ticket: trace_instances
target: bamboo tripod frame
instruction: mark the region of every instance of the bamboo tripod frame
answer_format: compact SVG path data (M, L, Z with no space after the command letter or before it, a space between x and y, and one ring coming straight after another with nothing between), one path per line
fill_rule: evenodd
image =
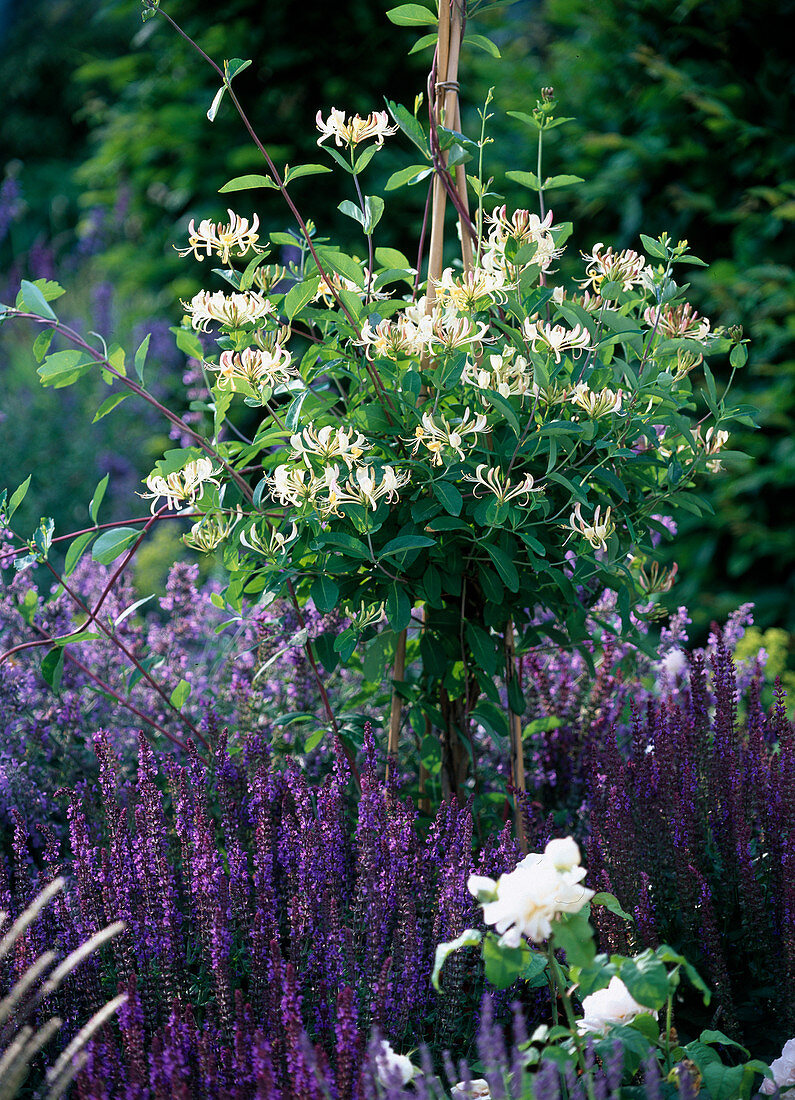
M433 95L433 120L435 127L444 126L449 129L461 131L458 73L466 0L439 0L439 15L437 45L428 93ZM447 172L447 154L441 153L441 164L437 163L433 181L426 309L427 314L433 312L436 296L436 283L443 273L445 218L448 194L441 172ZM511 750L511 780L514 791L514 812L517 835L523 850L527 850L522 811L518 796L525 792L525 776L520 717L508 710ZM462 163L454 166L455 191L458 198L461 248L464 274L469 275L473 269L473 253L465 168ZM387 778L392 762L397 759L402 712L402 703L399 693L393 688L391 703L388 743ZM407 630L403 630L398 637L391 679L397 683L405 680ZM516 677L516 669L512 620L505 632L506 680ZM420 772L420 792L424 792L427 775L421 765Z

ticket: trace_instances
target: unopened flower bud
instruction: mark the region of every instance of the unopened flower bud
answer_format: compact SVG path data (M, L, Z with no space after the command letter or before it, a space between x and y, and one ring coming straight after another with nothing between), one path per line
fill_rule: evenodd
M743 339L744 330L742 325L733 325L728 327L728 334L731 340L735 343L739 343Z

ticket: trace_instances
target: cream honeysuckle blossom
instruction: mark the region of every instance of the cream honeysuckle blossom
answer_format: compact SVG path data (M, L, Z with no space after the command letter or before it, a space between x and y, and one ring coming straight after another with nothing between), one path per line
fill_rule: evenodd
M711 337L711 322L699 314L690 303L683 303L677 306L649 306L644 313L644 319L648 326L667 338L689 338L705 344Z
M607 507L602 516L601 505L596 507L592 521L588 523L581 514L581 503L575 502L568 524L563 528L571 531L571 534L577 534L585 538L594 549L607 550L607 540L615 530L615 524L611 518L611 507Z
M460 312L469 312L485 308L492 304L503 304L507 299L507 292L517 284L509 282L503 270L490 271L479 267L454 277L452 268L445 268L439 281L434 281L437 299L443 307L450 306Z
M277 558L285 551L298 535L296 524L292 522L290 532L285 534L275 527L270 527L267 542L262 538L254 525L247 530L242 530L240 534L240 541L242 545L253 551L271 559Z
M517 483L513 483L503 475L502 471L496 468L490 468L484 463L477 465L475 474L466 474L464 480L473 482L476 486L474 494L479 496L477 487L481 487L494 495L500 504L506 503L511 500L516 500L525 504L529 501L531 493L540 493L544 491L542 487L535 487L533 475L528 474Z
M201 552L208 553L214 550L224 541L239 518L239 515L229 517L222 513L209 514L192 526L190 531L183 536L183 542L188 546Z
M255 213L251 223L228 208L229 224L215 223L208 219L202 220L196 229L194 219L189 223L189 244L187 249L177 249L179 256L184 257L192 253L200 261L214 254L226 265L229 261L230 253L240 258L250 251L260 253L264 250L257 247L259 220Z
M579 1033L586 1034L606 1035L612 1026L619 1026L631 1023L637 1016L647 1014L657 1018L657 1012L638 1003L631 995L624 982L617 976L613 976L608 986L585 997L582 1002L583 1018L577 1022Z
M379 500L384 499L390 504L398 498L399 490L411 481L409 471L402 471L386 465L380 470L381 478L379 482L374 466L358 466L350 474L344 484L337 486L336 503L349 503L376 510Z
M330 270L327 277L321 276L317 290L312 300L330 308L334 307L337 303L335 296L341 290L347 290L357 295L361 298L365 293L364 287L360 286L354 281ZM364 273L365 287L370 283L369 300L382 300L390 297L387 292L373 290L369 270L365 269Z
M512 872L503 875L495 881L484 876L471 875L466 886L482 906L484 923L495 927L504 946L519 947L524 937L539 945L553 934L555 921L561 914L578 913L595 894L581 883L587 872L580 865L580 851L571 837L548 843L543 854L532 853L523 859Z
M284 463L277 466L271 475L266 475L265 480L272 497L279 503L285 507L294 507L301 508L308 502L313 501L325 484L325 480L303 467L294 468Z
M598 294L592 295L587 289L579 299L579 303L588 313L596 313L602 310L607 304Z
M173 510L186 503L193 504L201 496L205 486L209 484L220 487L211 459L204 457L188 462L182 469L164 476L155 472L151 473L145 480L149 493L137 494L146 499L153 498L151 509L152 513L156 512L158 499L166 499L168 509Z
M572 329L568 329L561 325L552 325L543 321L533 321L527 319L523 322L522 329L523 335L532 345L534 351L541 349L553 353L556 363L560 363L562 351L581 351L590 349L590 334L584 326L578 324Z
M292 357L290 352L276 342L271 349L249 347L240 352L225 351L220 354L219 365L207 364L208 368L217 373L220 388L234 388L236 382L244 383L256 390L285 384L299 376L296 370L291 368Z
M518 269L534 265L547 272L553 260L563 254L563 248L557 249L551 229L554 214L550 210L543 220L529 210L519 209L509 216L505 206L495 208L492 214L485 217L490 226L486 248L481 259L482 267L490 271L501 270L514 275ZM511 238L519 245L536 243L536 250L532 258L525 263L517 265L506 258L506 245Z
M325 465L335 458L342 458L349 470L370 448L370 444L362 434L357 431L350 433L341 428L337 428L327 425L317 430L310 424L300 432L291 435L292 459L303 461L307 468L311 468L313 458Z
M386 620L385 605L383 602L376 606L369 606L362 600L358 609L346 605L344 609L346 615L351 621L351 625L361 632L367 627Z
M646 264L645 258L629 248L616 253L611 246L603 252L604 244L600 242L593 246L592 253L581 253L582 259L586 261L585 278L577 284L584 290L590 287L597 295L603 282L615 282L621 284L623 290L627 291L643 282L642 272Z
M288 271L286 267L281 265L262 264L255 269L253 279L254 283L259 290L265 295L275 291L278 286L288 277Z
M723 468L721 461L717 456L731 437L726 430L716 430L714 426L707 429L703 436L701 425L696 425L692 430L696 455L704 454L708 457L707 468L710 472L720 472ZM694 449L692 444L688 441L680 438L674 447L666 437L658 443L659 452L663 457L670 458L674 455L693 453Z
M379 149L383 144L385 137L393 135L398 129L397 125L390 126L387 111L373 111L365 119L357 114L346 118L344 112L332 107L328 118L324 121L321 110L317 112L316 123L321 135L316 144L321 145L328 137L333 137L338 146L355 146L364 141L374 139Z
M462 374L462 381L483 390L489 389L497 392L505 398L515 395L524 396L532 392L533 378L533 370L525 357L517 355L515 347L508 347L501 353L488 355L479 364L468 360Z
M416 428L414 436L405 441L412 443L412 454L416 456L420 448L424 446L432 456L432 465L443 466L443 451L450 450L463 460L468 437L489 433L491 429L488 425L484 414L478 414L472 419L471 410L467 407L462 418L457 425L451 425L446 418L442 417L441 424L437 423L430 412L423 413L420 425Z
M623 397L622 390L612 391L607 389L600 391L593 391L586 384L581 382L574 386L570 394L571 400L593 418L597 419L605 415L621 412Z
M428 349L432 354L448 353L460 348L480 343L488 334L488 327L484 322L473 321L449 311L445 311L433 321L430 337L427 342Z
M189 303L181 302L185 309L191 316L193 329L206 332L211 324L216 323L234 329L272 315L275 311L275 306L263 296L254 292L225 294L223 291L213 292L200 291Z
M700 366L703 361L703 355L680 348L677 351L677 364L673 374L675 381L680 381L688 375L695 367Z
M420 357L430 340L432 331L432 319L424 318L424 324L418 324L403 313L392 320L385 319L372 327L368 320L362 325L360 338L357 342L366 349L365 355L371 360L375 357L391 359L395 361L405 358Z

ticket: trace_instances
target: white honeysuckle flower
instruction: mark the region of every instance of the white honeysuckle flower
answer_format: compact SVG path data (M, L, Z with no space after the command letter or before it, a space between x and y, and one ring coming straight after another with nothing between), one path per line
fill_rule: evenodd
M507 347L502 353L487 355L480 364L468 361L462 374L462 381L483 390L488 389L496 391L505 398L515 395L524 396L532 392L533 380L533 370L525 357L517 355L515 347Z
M265 480L272 497L285 507L301 507L309 501L313 500L319 490L324 484L324 479L316 477L313 473L302 467L292 468L286 464L279 464L271 475L266 475Z
M608 505L602 517L600 504L596 509L592 520L589 524L582 515L580 503L576 501L568 524L563 527L571 530L571 534L578 534L585 538L594 549L607 550L607 539L615 530L615 525L611 518L611 509Z
M490 1086L486 1080L481 1078L477 1078L468 1083L460 1082L453 1086L450 1093L451 1100L491 1100Z
M696 425L692 430L696 451L708 456L706 467L710 472L718 472L723 469L720 458L716 457L728 441L730 437L728 432L724 430L716 430L714 426L708 429L703 437L701 425ZM665 438L657 444L659 452L663 457L669 458L675 455L693 453L693 447L690 442L681 438L675 447Z
M606 281L616 282L621 284L623 290L628 291L634 286L643 283L643 270L646 264L646 259L633 250L626 249L616 253L611 246L603 253L604 244L600 242L593 246L592 253L581 253L582 258L586 261L585 279L577 284L583 289L590 287L598 294L601 284Z
M358 343L366 348L367 359L371 359L375 356L395 360L406 358L419 358L427 346L432 334L432 318L423 318L421 324L408 317L407 311L392 320L384 319L373 327L367 320L363 325Z
M580 382L572 389L570 396L572 401L595 419L608 414L621 412L623 397L623 390L613 391L607 389L598 392L591 390L586 383Z
M302 460L307 467L311 467L311 457L325 464L334 458L341 458L349 468L370 448L370 444L360 432L349 433L343 429L327 425L317 430L310 424L300 432L291 436L292 458L296 460Z
M228 517L222 513L216 514L209 514L192 526L190 531L183 536L183 542L188 546L201 552L207 553L216 549L225 539L241 515L238 507L238 515Z
M259 391L267 386L273 387L284 384L298 377L297 371L291 367L292 357L290 352L280 344L276 343L270 348L249 347L240 352L226 351L221 353L218 365L206 364L210 370L217 372L220 388L234 388L236 382L244 383Z
M553 290L551 300L556 304L560 305L565 301L566 295L565 289L561 286L556 286Z
M592 295L587 289L584 294L579 299L579 303L584 309L590 313L595 313L601 311L607 304L598 294Z
M311 301L318 302L330 308L334 307L337 303L334 291L338 294L342 290L348 290L362 298L365 292L364 288L352 280L332 271L328 271L327 277L321 276L317 290ZM364 273L365 286L370 282L369 300L382 300L389 297L389 293L384 291L377 291L373 289L369 269L365 268Z
M214 254L226 265L229 261L230 254L241 257L251 250L258 254L264 250L257 247L259 220L255 213L252 222L235 214L232 210L228 208L229 224L215 223L208 219L202 220L196 230L194 218L189 225L189 244L187 249L177 249L179 256L184 257L192 253L201 262L204 258L202 251L208 257Z
M461 317L446 310L442 315L434 320L428 344L429 350L435 354L452 351L458 348L480 343L488 333L488 326L482 322L472 321L465 317Z
M415 430L415 435L405 441L412 444L412 453L415 457L422 445L431 453L433 465L443 466L443 450L450 449L462 460L465 456L464 446L468 437L487 433L492 431L487 424L485 414L478 414L471 420L471 410L467 407L461 420L455 425L451 426L447 419L443 417L441 424L437 424L430 412L423 413L421 423Z
M166 476L153 472L146 479L146 485L150 492L137 494L146 500L152 498L151 513L155 513L159 499L165 498L169 510L175 509L184 503L192 504L201 496L205 486L211 484L220 488L211 459L203 457L188 463L181 469Z
M383 145L384 138L397 132L398 125L389 126L388 111L373 111L365 119L357 114L346 118L344 112L332 107L328 118L324 121L321 110L317 112L316 123L321 135L316 144L321 145L328 137L333 137L338 147L345 145L352 146L373 138L379 148Z
M191 314L192 328L206 332L211 324L215 323L235 329L275 313L275 305L261 295L253 292L225 294L221 291L212 293L200 290L189 303L181 302L187 312Z
M378 481L375 469L367 466L358 466L339 489L337 498L338 502L357 504L375 510L379 500L384 499L390 504L397 499L400 489L410 481L410 474L406 471L397 470L389 466L384 466L381 471L381 481Z
M461 312L466 312L484 308L493 303L502 304L507 300L507 292L517 285L508 281L504 271L490 271L479 267L454 277L452 268L446 268L443 272L440 280L434 282L437 298L442 306L450 306Z
M561 325L552 325L543 321L533 321L526 319L522 326L522 332L526 339L531 342L534 351L541 345L542 349L552 353L556 363L560 363L562 352L575 349L579 351L590 349L590 335L587 329L579 324L570 330Z
M500 504L505 503L513 499L520 500L524 498L523 503L527 504L532 493L539 493L544 491L542 487L534 487L534 478L529 473L516 484L505 478L500 469L489 467L484 463L477 466L475 474L466 474L464 480L470 481L492 493ZM473 492L478 495L477 487Z
M488 271L501 270L515 275L517 266L506 258L506 244L511 238L519 245L535 243L536 249L532 259L518 266L518 270L533 265L546 272L552 261L563 253L563 248L556 248L551 229L553 216L550 210L542 221L536 214L521 208L508 217L506 205L495 209L485 220L490 226L486 248L481 258L481 266Z
M677 306L649 306L644 313L644 319L648 326L667 338L687 338L703 343L708 342L711 336L711 325L709 320L699 315L690 303L683 303Z
M381 1040L375 1055L375 1062L376 1072L380 1083L386 1087L396 1083L407 1084L420 1072L413 1064L408 1056L397 1054L386 1040Z
M760 1093L767 1095L773 1094L777 1089L787 1091L781 1091L780 1100L795 1100L795 1038L791 1038L785 1043L781 1055L769 1065L774 1079L765 1078L760 1087Z
M639 1015L648 1014L657 1019L657 1012L638 1003L631 995L625 984L618 976L614 976L607 987L597 991L583 998L582 1005L584 1016L578 1023L578 1030L583 1034L591 1033L604 1036L612 1026L628 1024Z
M495 882L482 876L470 876L467 884L469 892L479 898L485 896L490 900L481 901L484 922L501 934L501 944L517 948L524 937L538 944L550 938L556 918L562 914L578 913L595 893L581 883L587 872L579 864L579 849L570 837L560 845L549 845L543 854L532 853L523 859L512 872L502 875Z
M298 534L297 526L292 522L290 532L286 535L274 527L271 528L267 542L263 540L254 525L248 531L244 530L240 532L240 542L247 548L270 558L278 557L294 540Z

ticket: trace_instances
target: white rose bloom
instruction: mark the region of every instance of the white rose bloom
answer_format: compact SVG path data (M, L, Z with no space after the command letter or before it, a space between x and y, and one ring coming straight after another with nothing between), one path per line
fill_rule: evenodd
M657 1018L657 1013L635 1001L622 980L615 975L606 988L599 990L583 999L582 1005L584 1016L578 1023L579 1032L592 1032L603 1036L612 1025L628 1024L638 1015L649 1014Z
M795 1100L795 1038L791 1038L784 1045L781 1056L772 1062L770 1067L774 1076L773 1082L766 1077L759 1090L763 1094L769 1095L774 1093L776 1089L787 1090L781 1092L781 1100Z
M560 913L577 913L593 897L594 892L580 884L586 873L584 868L572 865L571 861L575 859L579 862L579 851L574 841L569 838L552 845L543 855L533 853L524 858L512 872L503 875L494 883L479 876L472 876L468 883L470 892L477 896L488 891L496 892L496 900L482 902L484 921L501 935L503 945L519 947L523 936L538 944L552 935L552 922ZM558 860L559 866L552 860Z
M396 1082L398 1073L401 1084L405 1084L412 1080L418 1071L411 1061L408 1056L396 1053L387 1041L383 1040L375 1057L376 1070L379 1081L385 1086Z
M491 1100L491 1095L488 1083L485 1079L474 1079L468 1085L463 1082L456 1084L451 1090L450 1096L452 1100Z
M556 838L550 841L545 848L544 855L559 871L568 871L580 865L581 861L580 849L571 836L566 838Z

